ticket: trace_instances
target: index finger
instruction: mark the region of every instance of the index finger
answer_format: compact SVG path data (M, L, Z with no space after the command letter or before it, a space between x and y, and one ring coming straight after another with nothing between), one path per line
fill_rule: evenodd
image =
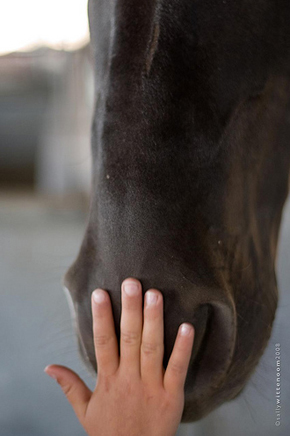
M101 289L96 289L92 294L92 304L93 326L93 332L95 352L96 360L97 360L98 374L107 376L112 375L116 372L119 366L119 362L118 345L116 335L111 303L108 293Z

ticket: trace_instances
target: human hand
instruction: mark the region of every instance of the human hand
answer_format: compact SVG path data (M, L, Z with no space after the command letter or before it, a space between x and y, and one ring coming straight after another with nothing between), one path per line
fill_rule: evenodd
M58 365L50 365L45 368L46 373L55 378L62 388L76 415L89 436L174 436L181 420L184 404L184 385L192 349L195 328L190 324L181 324L188 327L188 333L182 336L180 327L177 335L172 353L165 372L163 365L164 341L163 306L163 298L161 292L155 289L151 289L145 293L144 316L144 325L142 318L142 291L140 281L129 277L122 284L122 302L120 348L120 358L118 352L118 347L109 295L106 291L99 289L92 293L93 336L98 370L98 375L95 389L92 393L77 374L68 368ZM157 301L154 303L150 296L157 297ZM128 289L128 295L124 289Z

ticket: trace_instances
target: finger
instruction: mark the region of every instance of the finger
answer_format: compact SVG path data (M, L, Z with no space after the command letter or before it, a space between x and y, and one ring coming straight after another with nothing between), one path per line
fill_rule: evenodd
M89 389L76 373L68 368L58 365L48 365L44 371L58 382L67 398L80 422L83 423L84 421L86 410L91 397L92 393Z
M121 321L120 325L121 329L120 340L120 369L124 370L132 375L140 375L140 350L143 320L142 315L142 291L140 282L132 278L128 278L122 284L122 306Z
M145 293L144 316L144 321L141 345L141 375L142 379L145 383L154 385L158 384L162 384L163 376L163 365L164 343L164 332L163 309L163 298L161 292L152 289Z
M92 304L93 326L93 332L95 352L97 363L99 377L103 375L108 376L113 374L117 371L119 364L119 358L117 338L116 337L114 321L112 312L112 308L109 296L107 292L101 289L96 289L92 294Z
M177 337L175 341L174 347L167 366L164 377L164 386L165 390L173 394L177 394L183 391L189 363L191 355L194 337L194 329L191 324L185 323L180 326Z

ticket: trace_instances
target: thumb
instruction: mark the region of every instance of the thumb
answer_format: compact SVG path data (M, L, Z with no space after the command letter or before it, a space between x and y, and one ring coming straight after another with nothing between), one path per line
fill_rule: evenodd
M59 365L48 365L44 370L49 376L55 379L61 387L67 399L73 408L76 415L81 423L84 421L86 410L92 394L90 390L78 375L73 371L66 367Z

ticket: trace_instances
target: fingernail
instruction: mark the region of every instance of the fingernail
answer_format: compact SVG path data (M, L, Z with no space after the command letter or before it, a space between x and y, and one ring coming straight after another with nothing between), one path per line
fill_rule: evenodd
M191 334L192 328L189 324L182 324L180 331L180 334L183 336L189 336Z
M146 304L149 305L153 305L157 303L157 297L156 293L151 291L147 291L146 294Z
M103 303L101 302L105 301L105 294L101 289L98 289L94 290L93 294L93 298L96 303Z
M49 376L57 381L57 377L54 375L56 374L54 374L48 371L50 370L46 369L49 367L47 366L44 370L45 373Z
M135 282L131 281L126 281L123 286L124 286L124 289L127 295L131 296L135 296L137 295L139 291L139 287Z

